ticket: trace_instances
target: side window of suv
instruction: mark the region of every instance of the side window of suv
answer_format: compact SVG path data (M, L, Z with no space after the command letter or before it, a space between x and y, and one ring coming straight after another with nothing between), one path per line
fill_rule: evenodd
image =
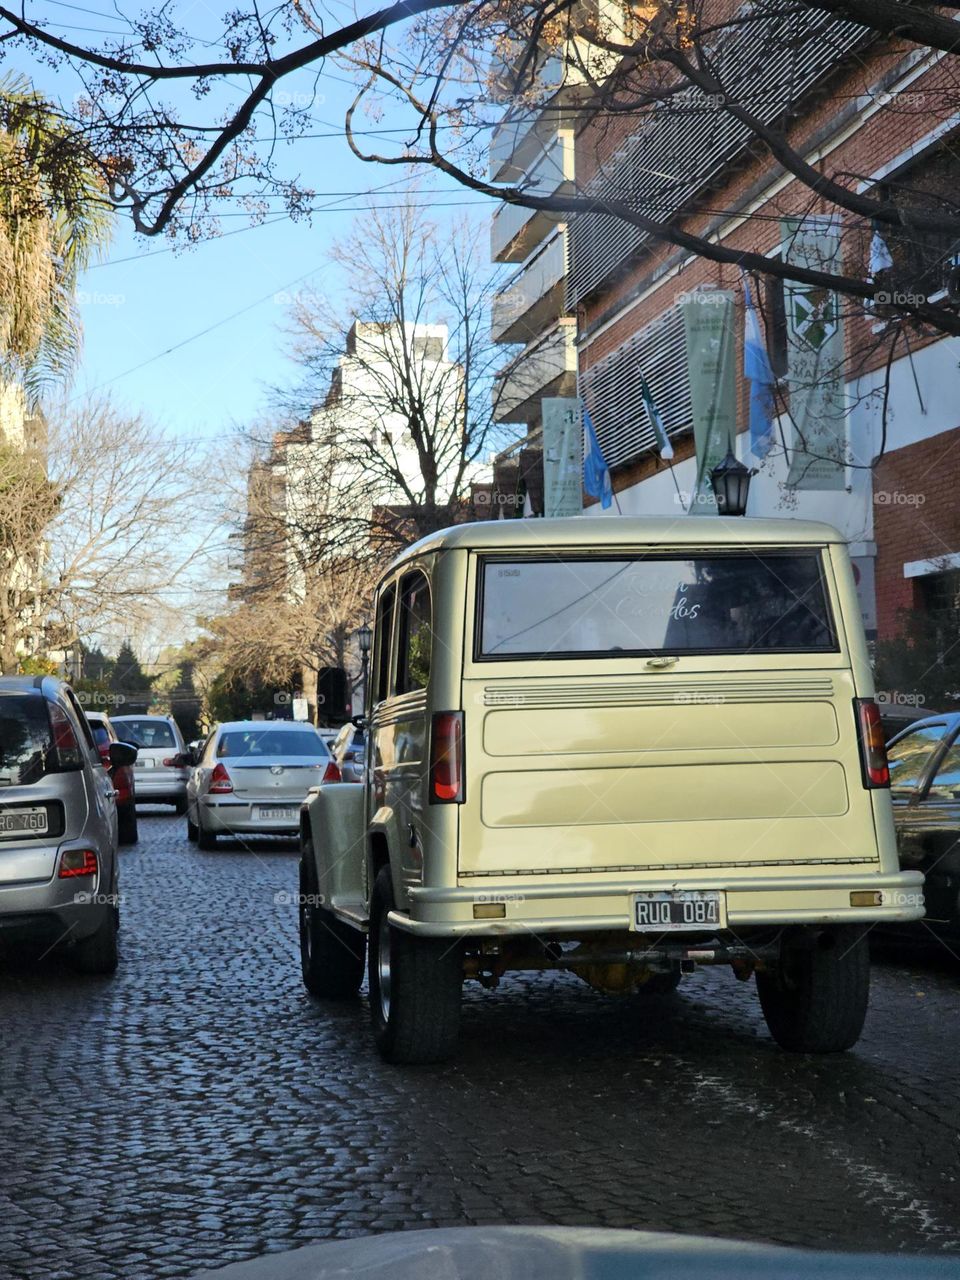
M63 692L78 733L78 739L82 739L86 747L88 755L95 764L99 765L103 762L99 749L96 745L90 725L73 691L69 687L64 687Z
M389 695L390 646L396 587L391 585L382 592L378 602L375 632L375 668L372 686L374 703L383 702Z
M423 573L415 571L402 579L400 586L400 601L397 692L404 693L426 687L429 679L432 651L431 609L429 585Z

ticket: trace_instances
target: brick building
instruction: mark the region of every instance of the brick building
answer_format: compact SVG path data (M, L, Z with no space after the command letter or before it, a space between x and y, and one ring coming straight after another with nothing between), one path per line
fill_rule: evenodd
M743 283L738 266L715 264L652 238L629 223L598 211L570 223L567 303L578 319L579 393L590 409L623 514L684 514L696 486L691 391L680 301L700 291L732 290L735 310L738 454L749 465L760 465L751 487L749 514L825 519L846 534L855 560L866 626L882 639L897 634L902 608L924 611L960 638L960 341L902 320L895 303L900 292L942 300L960 249L960 237L883 231L892 264L879 278L892 302L872 305L841 297L843 414L841 456L835 488L804 487L793 482L805 445L790 417L790 359L785 329L791 287L770 276L753 279L771 364L779 380L774 445L761 465L751 459L747 435L748 391L742 365ZM948 56L871 37L864 29L815 11L769 18L744 25L714 49L727 92L768 120L790 119L787 140L816 170L852 188L894 202L955 211L960 183L958 92ZM737 120L697 89L688 88L652 115L596 113L577 130L575 163L579 190L597 198L616 196L730 248L774 257L784 252L782 219L832 218L839 238L842 271L862 281L868 274L872 226L816 196L773 158ZM672 463L663 462L638 392L641 373L650 387L674 448ZM594 505L589 516L617 515Z

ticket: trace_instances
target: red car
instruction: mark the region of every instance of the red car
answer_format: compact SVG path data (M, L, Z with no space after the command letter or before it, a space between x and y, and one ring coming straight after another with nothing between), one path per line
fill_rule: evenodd
M130 765L111 767L109 756L110 743L120 740L106 713L98 712L86 712L86 717L105 767L110 771L117 793L116 799L118 819L118 840L120 844L127 845L136 843L138 839L134 768Z

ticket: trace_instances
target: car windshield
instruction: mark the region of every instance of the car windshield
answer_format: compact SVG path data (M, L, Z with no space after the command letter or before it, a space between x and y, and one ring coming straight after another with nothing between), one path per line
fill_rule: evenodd
M273 729L229 730L222 735L216 749L216 757L312 757L326 759L329 755L327 746L316 731L306 729L285 731Z
M479 658L676 653L729 653L832 650L837 647L820 570L818 551L797 553L731 554L690 557L578 558L539 560L488 560L481 573Z
M119 738L144 748L173 748L177 746L175 735L171 727L166 721L157 719L118 719L114 721L114 726Z
M0 695L0 787L33 783L45 775L47 758L52 753L52 737L44 699L40 693L23 695Z

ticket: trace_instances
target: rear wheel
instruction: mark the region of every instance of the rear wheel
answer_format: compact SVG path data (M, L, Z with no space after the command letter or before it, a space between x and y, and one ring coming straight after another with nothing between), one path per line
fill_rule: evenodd
M204 827L198 815L197 838L197 843L200 849L205 850L212 850L216 848L217 840L217 833L208 831Z
M109 975L116 971L118 964L117 936L119 925L119 914L116 907L110 907L98 929L92 934L78 941L73 948L72 957L75 968L82 973L92 975Z
M138 837L138 826L136 809L134 804L129 804L118 809L118 843L122 845L129 845L137 843Z
M774 972L757 972L756 981L761 1005L768 1028L779 1045L788 1051L807 1053L841 1052L853 1046L860 1036L868 1007L870 978L869 946L864 930L858 926L839 926L818 931L803 931L784 940L780 963Z
M186 809L186 824L188 841L195 843L198 841L198 828L195 822L191 818L189 808Z
M362 983L366 956L366 939L362 933L346 924L319 903L317 884L312 862L313 848L308 844L303 849L300 865L299 929L302 979L307 990L315 997L344 1000L356 996Z
M395 903L389 865L378 872L371 900L369 950L369 983L371 1016L378 1050L387 1061L395 1063L431 1063L444 1061L455 1053L459 1032L463 977L463 943L449 938L419 938L391 926L387 918Z

